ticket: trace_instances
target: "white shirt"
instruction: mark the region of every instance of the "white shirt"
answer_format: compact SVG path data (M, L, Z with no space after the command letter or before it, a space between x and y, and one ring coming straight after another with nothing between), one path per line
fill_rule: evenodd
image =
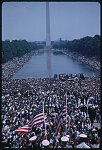
M99 144L93 144L92 148L99 148Z
M91 124L88 123L88 129L91 129Z

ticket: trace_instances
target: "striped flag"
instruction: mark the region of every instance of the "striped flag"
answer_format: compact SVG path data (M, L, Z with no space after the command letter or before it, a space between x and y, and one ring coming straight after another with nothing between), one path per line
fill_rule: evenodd
M56 123L56 127L57 126L59 122L62 117L62 112L59 112L56 118L55 125Z
M39 113L42 111L43 111L41 104L37 109L36 111L36 115L31 122L26 125L15 130L15 132L28 133L30 133L32 131L32 127L37 126L35 125L39 125L43 123L44 123L44 117L43 113Z
M15 130L15 132L28 133L30 133L32 130L32 124L30 123L26 125Z
M35 125L39 125L43 123L44 123L44 117L43 110L43 106L41 104L37 109L35 113L36 116L33 118L32 123L32 127L37 126Z
M37 126L35 125L39 125L43 123L44 123L44 117L43 113L39 113L41 114L36 115L32 121L32 127Z
M62 117L65 117L66 115L66 105L65 105L62 110Z
M57 136L59 131L60 131L61 128L62 118L66 116L66 104L64 107L62 106L61 110L58 114L56 118L55 125L56 123L56 127L55 136Z
M57 136L61 128L62 116L62 112L59 112L56 118L56 127L57 127L55 132L55 136Z
M18 133L19 136L22 136L26 133L19 132Z

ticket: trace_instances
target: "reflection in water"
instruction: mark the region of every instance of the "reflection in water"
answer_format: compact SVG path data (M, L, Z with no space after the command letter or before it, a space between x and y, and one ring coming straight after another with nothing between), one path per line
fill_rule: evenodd
M48 77L51 77L52 76L51 69L51 51L50 48L47 52L47 67L48 73Z
M36 78L43 78L54 77L54 74L63 74L61 73L71 74L69 73L75 74L82 73L86 76L93 76L93 72L94 74L94 76L98 76L101 74L98 72L93 70L87 66L76 61L66 55L60 54L61 55L56 55L50 50L48 51L43 52L45 53L40 53L37 55L32 57L32 59L23 66L13 77L13 79L19 79Z

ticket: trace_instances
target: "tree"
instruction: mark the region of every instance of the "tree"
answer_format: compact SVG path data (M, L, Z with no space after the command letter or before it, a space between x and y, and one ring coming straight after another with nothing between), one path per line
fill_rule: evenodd
M27 53L31 52L32 50L36 50L42 47L40 46L35 43L28 42L25 40L14 40L11 42L8 40L5 41L2 41L2 63L4 63L11 59L15 57L20 57Z
M71 41L64 41L58 42L53 44L53 48L66 49L71 51L72 52L77 52L81 55L83 55L89 57L95 57L99 59L100 57L100 36L98 35L93 36L95 37L91 37L87 36L80 39L79 40L75 39Z

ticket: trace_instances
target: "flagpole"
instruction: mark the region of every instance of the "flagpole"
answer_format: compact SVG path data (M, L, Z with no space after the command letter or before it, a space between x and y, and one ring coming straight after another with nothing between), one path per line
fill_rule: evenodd
M46 130L46 125L44 112L44 100L43 102L43 114L45 126L45 133L46 139L47 141Z
M66 93L66 133L67 131L67 91Z

